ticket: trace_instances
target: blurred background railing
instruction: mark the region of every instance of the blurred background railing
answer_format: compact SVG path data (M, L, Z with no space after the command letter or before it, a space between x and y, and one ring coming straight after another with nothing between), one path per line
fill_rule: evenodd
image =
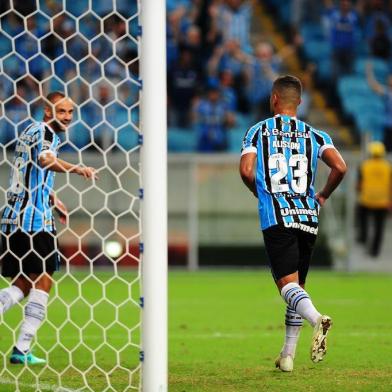
M169 158L169 243L170 260L172 264L185 265L194 270L200 266L256 266L267 265L258 219L257 201L242 183L238 172L239 154L211 154L207 155L187 154L172 154ZM355 242L357 193L356 188L357 172L362 156L358 153L341 151L350 169L345 180L322 209L319 236L313 259L313 265L351 271L358 270L375 271L392 270L388 255L392 249L391 243L384 241L382 254L376 259L368 257L365 250ZM327 167L320 161L316 187L316 191L326 179L329 171ZM392 234L391 219L387 221L386 238Z
M231 266L242 267L267 265L258 219L257 201L243 185L238 172L239 154L170 154L168 166L169 236L169 261L172 266L181 266L193 269L209 266ZM58 175L56 180L58 196L65 201L70 211L69 228L63 229L58 223L59 241L64 255L70 258L70 263L76 265L88 265L88 257L95 263L104 265L108 263L106 243L119 243L122 250L117 258L118 265L134 265L136 260L130 255L137 255L139 246L138 219L137 210L138 199L132 196L138 194L139 185L137 176L129 170L123 173L125 155L113 153L100 157L95 153L85 152L82 157L84 164L101 168L95 188L87 187L83 179L74 176ZM392 266L388 257L392 249L390 241L384 241L382 254L375 261L367 257L365 252L355 243L356 171L360 161L360 154L342 151L350 169L345 180L322 209L319 236L313 260L313 265L341 270L392 270ZM8 180L9 165L2 159L0 166L0 181L5 185ZM328 171L323 163L319 162L318 185L325 181ZM79 158L76 154L68 153L61 156L73 162ZM127 193L118 189L118 181L126 181ZM136 155L131 161L134 171L139 170ZM392 234L390 218L387 223L386 238ZM5 194L2 190L0 203L4 203ZM80 242L82 251L77 247Z

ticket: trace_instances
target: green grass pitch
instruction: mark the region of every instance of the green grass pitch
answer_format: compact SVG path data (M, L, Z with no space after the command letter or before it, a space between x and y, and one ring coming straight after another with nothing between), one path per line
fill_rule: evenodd
M274 360L282 346L284 331L284 306L268 272L264 270L215 270L191 273L184 271L172 271L169 275L169 392L318 391L392 391L392 319L389 295L391 284L391 276L357 274L349 275L327 271L310 271L307 287L317 307L334 318L334 325L329 336L329 351L323 362L314 365L308 357L312 329L308 325L302 330L293 373L287 374L274 369ZM0 327L0 392L16 391L14 376L18 375L20 391L79 391L83 383L83 374L69 368L70 360L68 350L72 352L72 359L87 377L91 390L99 392L105 389L107 378L99 368L109 372L119 355L123 366L132 367L138 365L138 350L128 342L139 342L139 332L134 330L130 340L127 329L121 325L136 325L138 318L137 306L129 299L130 293L136 301L139 287L134 286L130 292L122 280L112 279L110 272L100 272L93 279L78 271L74 279L57 277L61 281L57 286L61 300L52 300L48 313L50 323L45 323L40 330L34 350L39 355L42 347L49 352L49 367L28 369L22 366L11 367L7 361L11 343L21 317L21 308L12 309L5 315ZM117 368L109 377L113 391L130 390L127 372ZM81 332L87 346L96 350L97 366L92 366L93 358L87 347L77 345ZM102 301L103 289L96 279L103 280L107 299L119 305L117 313L107 301ZM106 328L106 340L111 347L105 344L102 330L93 322L89 322L91 316ZM56 388L59 384L56 373L63 373L63 389ZM120 274L124 280L133 279L132 273ZM38 385L34 384L36 374L40 375ZM66 303L72 322L67 321L67 308ZM85 300L75 300L81 293ZM87 304L94 304L92 314ZM131 382L137 386L138 375Z
M333 317L334 325L329 336L328 353L323 362L314 365L309 358L309 352L312 329L307 325L301 334L293 373L283 373L274 369L274 361L282 346L284 333L284 305L268 271L255 270L251 271L223 271L191 273L176 272L171 274L170 303L170 330L169 337L170 359L170 392L200 392L285 391L392 391L392 319L390 299L391 277L387 276L340 274L328 271L310 271L307 287L317 308Z

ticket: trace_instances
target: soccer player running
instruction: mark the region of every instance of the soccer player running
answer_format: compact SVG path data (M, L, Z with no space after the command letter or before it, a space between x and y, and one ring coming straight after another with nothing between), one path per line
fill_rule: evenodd
M289 372L293 370L293 362L300 329L305 318L314 328L311 346L311 360L316 363L322 360L326 352L326 336L332 324L331 318L320 313L313 304L309 295L305 290L305 282L314 245L318 230L318 220L319 210L342 180L347 169L344 160L334 146L330 137L324 132L316 130L306 123L296 118L297 108L301 101L302 84L295 76L285 75L274 80L270 98L270 106L274 116L256 124L247 131L243 140L240 168L240 172L243 182L258 199L258 204L261 228L263 232L265 245L273 277L283 299L287 305L285 318L286 330L285 343L274 365L284 371ZM314 190L314 185L318 158L322 159L331 169L325 185L317 194Z
M87 179L97 178L95 169L72 164L57 158L57 152L60 142L59 133L65 131L72 120L74 107L73 101L60 92L52 92L46 98L43 122L33 122L20 134L15 149L15 155L11 171L10 184L7 194L7 204L3 209L1 217L2 275L11 278L11 286L0 290L0 315L5 312L24 298L28 297L24 310L24 317L17 340L10 358L11 364L41 364L47 361L33 355L29 349L38 329L45 318L49 294L52 284L52 275L59 267L59 258L53 212L54 208L59 214L61 223L67 223L67 208L55 195L53 189L55 172L66 172L78 174Z

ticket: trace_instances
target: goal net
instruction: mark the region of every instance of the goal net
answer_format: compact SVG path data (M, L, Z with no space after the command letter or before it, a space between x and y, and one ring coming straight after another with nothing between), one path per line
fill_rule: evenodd
M126 0L3 0L0 5L0 159L0 195L2 208L6 203L10 172L18 169L13 167L15 147L18 136L33 120L42 121L45 96L52 91L62 91L76 103L73 122L64 134L58 156L72 163L97 168L99 179L91 182L70 173L56 174L55 193L68 206L69 218L66 224L56 223L61 261L60 271L54 274L54 285L51 290L46 317L34 340L33 353L47 361L42 366L10 365L9 358L23 319L23 301L2 316L0 324L0 391L118 391L139 390L141 384L140 247L141 224L139 202L142 197L139 163L139 152L142 141L139 126L139 52L140 35L138 2ZM9 286L9 281L0 277L1 288Z

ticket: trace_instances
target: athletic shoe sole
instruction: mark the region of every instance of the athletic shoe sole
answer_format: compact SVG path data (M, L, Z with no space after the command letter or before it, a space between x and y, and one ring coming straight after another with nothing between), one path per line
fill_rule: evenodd
M328 332L332 326L332 321L329 316L323 315L319 319L315 327L314 328L314 332L312 340L311 353L311 360L315 363L322 361L324 356L326 355L327 349L327 336Z

